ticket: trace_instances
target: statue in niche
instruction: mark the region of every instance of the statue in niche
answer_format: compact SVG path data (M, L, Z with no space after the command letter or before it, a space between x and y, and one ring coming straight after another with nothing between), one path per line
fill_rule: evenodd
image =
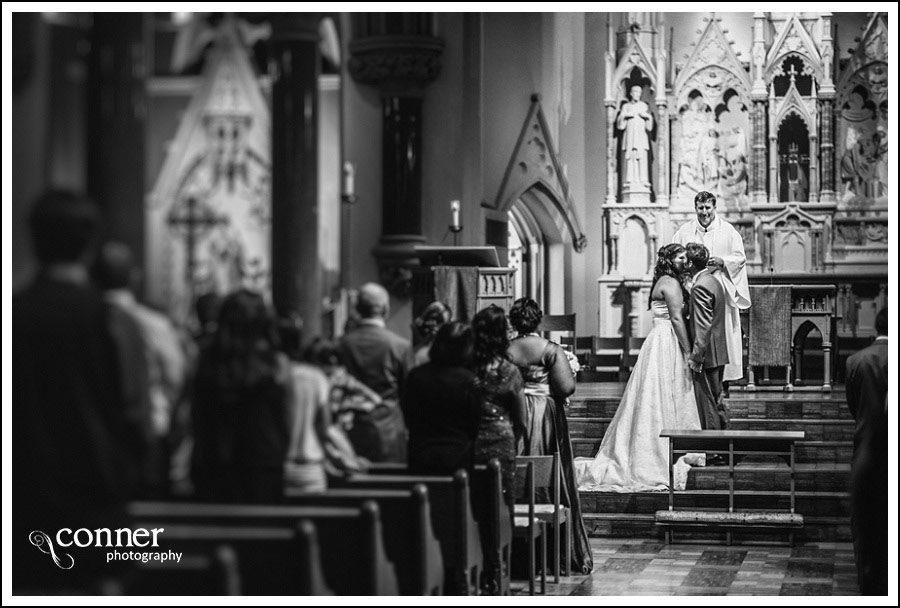
M718 183L715 187L719 194L725 202L742 199L746 193L748 181L747 160L750 152L748 135L750 127L749 114L739 95L733 89L725 92L725 102L717 107L719 160L718 165Z
M719 161L721 153L719 145L719 132L714 128L709 128L701 140L698 153L698 162L700 169L701 182L704 190L713 191L718 191L719 165Z
M649 191L650 186L649 173L650 133L653 128L653 117L649 110L648 104L641 100L642 86L637 84L630 87L630 100L623 104L616 121L616 126L622 133L622 148L624 160L624 170L620 170L624 190L638 190Z
M789 148L787 174L788 182L788 201L806 201L808 193L808 182L805 169L801 164L797 144L791 143Z
M709 132L712 121L712 111L698 91L693 91L686 106L681 110L679 143L680 153L678 173L676 181L680 197L693 199L694 194L705 189L701 174L701 162L700 144Z
M875 171L874 164L876 160L875 148L872 141L866 133L851 126L847 128L845 150L842 156L840 170L843 187L842 200L847 201L857 196L870 196L871 184L875 179Z
M878 197L886 197L888 194L888 138L887 131L882 125L878 125L873 136L873 143L872 148L875 162L873 196Z

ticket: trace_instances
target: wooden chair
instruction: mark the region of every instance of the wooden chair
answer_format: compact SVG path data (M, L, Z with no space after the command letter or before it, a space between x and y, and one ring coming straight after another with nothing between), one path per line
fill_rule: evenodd
M528 567L529 595L535 595L535 577L537 573L537 566L535 557L536 539L540 539L541 571L541 594L546 594L546 523L536 516L534 462L528 462L521 463L517 461L516 467L517 481L517 489L520 490L517 500L525 499L527 510L524 515L516 515L514 519L513 538L522 538L526 540L528 556Z
M566 576L571 575L572 545L571 512L569 507L561 504L561 496L562 476L558 453L546 456L517 456L517 465L533 463L535 491L542 488L548 490L551 503L539 503L535 505L535 516L540 520L551 526L553 531L553 550L551 554L553 561L554 582L559 584L560 570L560 559L564 559ZM526 516L530 505L523 504L516 504L515 509L516 516ZM561 528L564 528L563 549L564 553L560 554Z
M484 549L485 567L493 560L501 566L494 582L500 596L510 594L511 561L511 547L513 534L512 517L503 496L501 466L498 459L494 458L486 465L476 465L472 472L472 509L479 526Z
M353 489L368 488L381 490L390 489L405 489L420 483L428 488L432 526L441 547L445 570L445 595L478 595L480 575L483 570L483 557L477 522L472 510L469 477L465 470L458 470L453 477L376 474L354 475L347 479L344 487Z
M558 342L563 345L567 345L571 347L573 352L575 352L576 338L577 334L576 329L576 312L571 314L555 315L543 315L538 331L543 333L546 338L552 339L551 335L554 333L566 333L571 335L561 338Z
M393 561L397 571L399 590L402 595L442 595L444 583L444 568L440 545L435 537L430 512L429 492L425 485L419 483L400 489L374 489L356 488L334 489L323 492L293 493L287 497L288 504L311 507L359 507L367 501L374 501L379 507L382 517L383 539L387 557Z
M142 502L130 503L128 510L137 527L166 529L160 538L167 540L167 545L177 546L176 539L189 543L205 542L230 545L238 552L242 590L246 594L274 595L320 593L324 587L339 595L398 595L398 584L395 569L385 552L380 509L375 501L367 501L357 508ZM319 544L326 549L318 553L322 573L302 574L295 560L283 560L283 552L272 548L297 538L297 532L303 530L303 519L315 524ZM300 555L299 564L310 562L314 558ZM348 576L348 562L353 564L352 576ZM303 589L304 580L314 581Z

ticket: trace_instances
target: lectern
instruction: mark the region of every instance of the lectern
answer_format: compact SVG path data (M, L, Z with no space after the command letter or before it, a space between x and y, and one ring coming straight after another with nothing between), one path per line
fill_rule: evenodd
M415 250L422 265L413 274L413 315L417 317L429 303L438 300L444 301L452 309L455 320L470 321L477 311L494 303L508 312L514 299L513 269L500 267L499 257L495 247L489 246L481 247L467 246L451 247L417 246Z

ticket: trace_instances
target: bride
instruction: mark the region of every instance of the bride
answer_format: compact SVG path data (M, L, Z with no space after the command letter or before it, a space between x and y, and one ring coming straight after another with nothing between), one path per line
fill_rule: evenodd
M670 243L659 250L650 293L650 307L653 317L653 326L642 347L618 408L603 438L598 454L593 458L576 458L575 463L579 491L631 492L668 489L669 471L667 439L658 436L662 429L701 429L687 357L692 351L685 320L684 307L689 296L681 281L686 261L685 247Z

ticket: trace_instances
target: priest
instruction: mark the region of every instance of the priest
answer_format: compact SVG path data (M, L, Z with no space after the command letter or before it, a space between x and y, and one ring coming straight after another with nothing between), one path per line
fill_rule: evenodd
M717 216L715 195L707 191L701 191L695 196L694 203L697 217L678 228L671 241L684 245L690 242L700 243L706 246L710 253L708 266L721 272L713 272L723 285L727 300L726 321L726 333L729 362L724 368L723 381L740 380L743 376L740 310L748 309L751 305L746 267L746 258L742 238L732 224Z

